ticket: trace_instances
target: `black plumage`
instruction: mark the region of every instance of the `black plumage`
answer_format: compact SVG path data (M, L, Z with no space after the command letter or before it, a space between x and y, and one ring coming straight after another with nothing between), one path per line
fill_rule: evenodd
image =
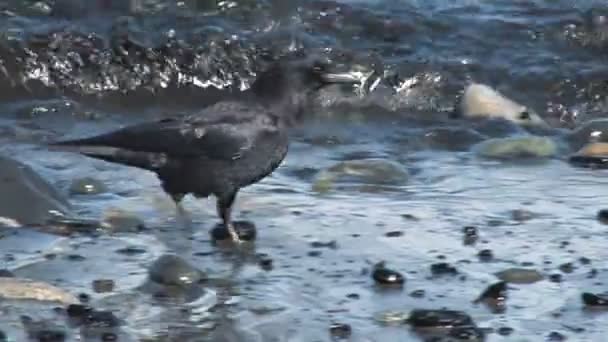
M240 241L231 221L231 208L240 188L256 183L274 171L284 159L288 149L288 127L299 121L309 94L328 84L342 82L355 83L357 79L347 74L328 73L328 64L314 59L300 59L276 62L259 76L248 91L240 93L237 100L216 103L193 115L185 115L138 124L94 137L58 142L51 144L62 149L75 151L91 157L153 171L158 175L164 189L178 205L186 194L192 194L196 197L203 198L213 195L217 197L217 212L234 241Z

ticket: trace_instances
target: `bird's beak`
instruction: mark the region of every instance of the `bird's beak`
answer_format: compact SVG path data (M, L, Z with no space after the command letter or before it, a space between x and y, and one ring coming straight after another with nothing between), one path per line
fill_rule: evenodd
M323 73L322 76L323 81L329 84L338 83L345 83L354 84L359 83L361 82L361 78L356 75L352 73Z

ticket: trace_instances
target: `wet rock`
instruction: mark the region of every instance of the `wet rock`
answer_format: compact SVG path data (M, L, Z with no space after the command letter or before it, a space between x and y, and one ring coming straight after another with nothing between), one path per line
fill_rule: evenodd
M551 274L549 277L549 279L551 282L558 283L562 282L562 275L560 274Z
M0 156L0 193L5 194L12 194L9 196L0 196L0 226L7 225L17 226L20 225L44 225L54 213L59 213L65 215L71 215L71 207L67 199L62 196L57 190L39 175L30 167L20 162L4 156Z
M310 246L313 248L322 248L337 249L337 243L335 240L331 240L333 241L325 242L315 241L310 243Z
M591 264L591 259L590 259L586 257L581 257L580 256L579 261L582 265L587 265Z
M79 179L73 180L69 188L69 193L72 195L90 195L103 193L107 191L105 184L98 180L94 178L88 177Z
M330 327L330 335L335 339L347 339L351 336L352 332L352 329L350 325L341 323L333 323Z
M551 139L547 137L529 136L514 136L516 137L498 138L487 140L475 146L474 149L478 155L485 158L500 159L538 158L544 158L554 156L558 149L556 143Z
M204 279L206 274L194 267L190 263L175 255L167 254L158 258L149 268L149 279L160 284L167 285L186 286L197 283Z
M471 245L475 243L478 239L478 237L479 237L477 228L473 226L467 226L463 228L463 235L464 233L463 244L466 245Z
M446 275L451 275L449 276L457 275L458 273L457 269L455 267L448 263L442 262L443 263L438 263L430 265L431 274L436 277Z
M105 229L112 232L139 232L145 229L145 225L142 219L141 219L134 214L121 210L117 209L113 209L108 211L104 214L104 218L102 219L101 226Z
M0 280L0 297L7 299L44 301L59 302L65 304L77 303L78 301L76 297L60 288L54 286L47 283L32 280L23 278L3 277Z
M608 209L603 209L598 212L597 217L598 221L599 221L604 224L608 224Z
M568 158L569 163L575 166L580 167L600 169L608 168L608 143L592 143L587 145L586 145Z
M551 332L547 337L547 341L556 342L565 341L567 340L566 336L558 332Z
M312 250L314 251L309 251L307 254L308 256L313 257L318 257L322 255L322 252L317 250Z
M439 310L415 309L410 312L408 321L411 326L415 328L447 328L459 326L473 326L475 325L471 317L467 314L465 312L452 310Z
M575 151L591 144L608 142L608 119L594 119L596 120L591 120L584 123L567 135L567 139L570 145ZM599 145L596 147L591 147L587 152L594 152L590 154L596 156L604 153L597 153L604 149L603 145ZM601 147L599 151L598 147Z
M43 320L39 321L35 321L30 318L31 317L23 316L22 315L21 320L25 330L30 339L41 342L61 342L65 341L67 337L64 328L59 326L54 323L50 321Z
M2 331L0 329L0 342L7 342L8 339L7 338L6 334Z
M78 296L79 301L82 303L86 303L90 302L90 296L88 294L84 293L80 293Z
M423 298L426 294L425 290L419 289L420 290L416 290L410 293L410 296L414 298Z
M75 304L67 307L66 311L68 315L72 320L73 323L77 325L84 325L90 328L113 328L122 325L122 321L109 311L99 311L85 305Z
M384 263L378 263L374 268L372 273L372 277L375 281L378 284L386 286L394 286L398 287L402 286L405 281L405 279L401 273L385 267Z
M316 177L313 183L313 191L321 193L325 193L330 191L342 184L356 184L360 186L373 186L376 190L380 190L384 186L399 186L404 184L408 181L409 175L407 169L400 164L392 161L380 159L361 159L341 162L319 173ZM366 188L372 190L372 188Z
M260 267L264 270L269 271L273 269L273 259L269 256L265 254L258 254L257 259L258 257L258 263Z
M478 252L478 256L480 260L480 261L487 262L492 261L494 257L493 254L492 250L488 249L485 249Z
M457 341L476 341L481 342L485 340L485 332L481 329L477 327L473 326L464 326L460 327L455 327L450 329L447 335Z
M77 254L70 254L66 256L66 259L70 261L75 261L75 262L87 260L86 259L84 256Z
M242 241L254 241L257 235L257 231L255 226L252 222L246 221L234 221L233 224L237 233L239 237ZM224 241L231 240L230 235L227 230L222 223L218 223L210 232L211 236L214 241Z
M535 214L528 210L524 209L516 209L511 212L512 219L515 221L522 222L529 221L530 219L534 218Z
M537 271L532 269L514 268L510 268L503 271L501 271L495 274L498 278L506 282L516 284L529 284L537 282L543 279L543 275Z
M459 105L459 114L465 117L470 118L480 117L483 118L499 118L514 122L521 125L540 126L547 126L544 120L532 109L516 102L506 97L494 89L487 85L477 83L473 83L468 85L465 89Z
M453 151L465 151L475 144L480 142L486 139L486 137L472 129L468 128L453 128L443 127L433 129L424 134L424 139L431 148Z
M14 274L10 271L5 269L1 269L0 272L0 277L14 277Z
M386 232L385 235L387 237L392 237L390 238L397 237L403 236L404 233L401 231L389 231L391 232Z
M581 296L583 303L588 306L593 307L603 307L608 308L608 296L600 295L593 294L593 293L586 292L581 295Z
M569 262L567 263L565 263L559 266L560 271L564 273L572 273L575 269L575 267L573 263Z
M501 328L497 329L497 333L502 336L507 336L511 335L514 331L514 329L510 327L499 327Z
M134 255L145 254L147 251L145 249L137 247L131 246L127 246L129 247L126 247L116 250L116 253L125 255L130 256Z
M108 279L97 279L92 282L92 287L95 293L101 293L112 292L114 289L115 284L114 280Z
M503 281L491 285L486 288L482 293L474 302L479 303L481 302L485 304L495 313L501 313L506 310L507 288L507 282Z

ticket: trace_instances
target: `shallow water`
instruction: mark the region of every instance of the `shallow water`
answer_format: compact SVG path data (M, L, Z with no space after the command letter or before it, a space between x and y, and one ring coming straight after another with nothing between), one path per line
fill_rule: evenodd
M132 9L118 1L62 1L42 2L0 1L0 68L0 129L0 152L30 166L68 198L75 216L97 220L116 208L143 219L145 230L62 235L47 226L17 228L3 233L0 249L6 256L0 265L19 276L50 282L71 292L91 294L93 306L110 310L125 321L119 340L198 341L330 341L329 327L333 321L352 325L352 341L420 341L408 325L379 323L377 316L386 311L408 312L416 308L449 308L468 312L481 328L514 328L509 338L489 332L486 341L540 341L556 331L575 341L604 341L608 314L583 309L581 292L605 292L607 228L595 218L608 198L606 171L575 168L567 163L564 132L552 137L560 147L557 157L505 160L483 158L471 147L479 139L502 136L500 128L481 130L480 123L448 117L467 80L486 82L517 101L533 107L552 127L568 130L589 119L603 116L606 110L605 53L608 46L608 24L596 26L587 11L608 15L608 8L600 1L289 1L183 2L143 1ZM212 244L208 231L217 223L214 201L187 199L184 203L192 218L190 227L175 217L175 208L153 174L66 153L50 152L39 144L43 141L96 134L137 121L193 110L222 98L232 89L244 88L263 64L262 50L271 55L292 49L326 50L336 60L384 75L380 86L364 98L349 89L327 89L315 100L314 119L295 131L287 159L272 176L240 192L235 217L255 222L258 234L255 245L240 251ZM195 300L160 301L143 289L150 264L163 253L176 253L208 274L204 293ZM318 173L340 162L367 158L384 159L401 164L407 172L406 183L378 184L371 178L350 178L321 194L313 188ZM487 286L498 281L495 273L515 266L538 270L545 278L533 284L510 284L506 312L497 314L483 305L472 303ZM384 289L374 284L370 269L381 260L407 278L403 289ZM68 195L71 181L92 176L108 189L100 194ZM444 127L475 128L481 133L468 140L459 134L435 141L425 133ZM52 313L20 303L1 304L16 322L22 311L32 316ZM431 277L430 264L449 261L460 275ZM90 284L97 279L112 279L117 283L111 293L94 293ZM24 336L21 326L8 319L0 328L16 341ZM465 226L477 226L480 237L475 245L463 244ZM272 270L263 270L257 263L255 253L265 253L274 261ZM1 193L27 208L32 198L19 193ZM476 254L491 248L495 259L482 263ZM335 241L337 248L315 247L310 243ZM564 274L558 266L572 261L575 271ZM551 282L549 275L563 273L561 283ZM523 134L523 129L509 127L507 135ZM423 299L409 295L416 290L425 290ZM394 230L404 233L396 237L385 236ZM227 87L218 91L204 82ZM79 332L67 329L73 339Z

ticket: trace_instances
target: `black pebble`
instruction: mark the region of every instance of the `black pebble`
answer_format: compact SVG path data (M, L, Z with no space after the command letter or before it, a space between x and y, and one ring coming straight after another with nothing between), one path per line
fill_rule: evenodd
M258 263L260 267L264 270L268 271L273 269L273 259L269 257L270 256L264 254L260 254L259 256L258 254Z
M383 267L376 267L372 273L372 276L376 283L384 285L388 285L401 286L405 280L403 276L398 272L387 268Z
M584 304L590 306L608 306L608 297L604 296L601 296L590 293L583 293L581 297Z
M313 248L324 248L337 249L337 242L334 240L327 242L323 242L315 241L310 243L310 246Z
M604 224L608 224L608 209L603 209L599 211L597 215L597 219L602 223Z
M560 271L561 271L564 273L572 273L574 270L574 265L570 262L566 263L565 263L559 266Z
M360 299L360 295L356 293L349 293L351 294L347 294L346 297L350 299L356 300Z
M580 256L579 261L582 265L587 265L591 263L591 260L589 258L585 257L581 257Z
M434 328L445 327L468 326L474 326L474 322L470 316L464 312L452 310L439 310L415 309L410 312L408 320L409 324L416 328Z
M330 327L330 333L333 338L344 339L346 339L350 337L352 333L352 329L350 325L341 323L333 323Z
M488 249L483 249L485 250L481 250L478 254L480 261L487 262L492 260L493 258L493 254L492 250Z
M78 304L72 304L67 307L66 311L69 317L75 318L79 318L84 317L87 313L91 311L92 310L88 307L84 305Z
M416 290L410 293L410 296L414 298L422 298L424 297L426 293L425 290L419 289L420 290Z
M558 283L562 282L562 276L563 275L555 273L557 274L551 274L549 277L549 279L551 282Z
M391 232L386 232L385 235L387 237L398 237L403 236L404 233L401 231L389 231Z
M86 258L80 255L76 254L71 254L67 256L67 260L72 261L84 261Z
M554 332L556 331L552 332L547 336L547 340L553 342L564 341L566 340L566 336L558 332Z
M82 293L78 295L78 298L81 303L88 303L90 301L90 297L89 295L85 293Z
M116 250L116 253L130 256L135 255L143 254L146 253L146 250L141 248L129 246L130 247L127 247Z
M507 282L502 281L491 285L486 288L482 293L474 302L483 302L490 308L493 313L502 313L506 310L507 288Z
M440 263L432 264L430 267L431 272L434 276L451 275L457 275L458 273L457 269L453 266L448 263Z
M474 326L457 326L450 329L448 335L449 337L453 337L459 341L482 341L485 336L484 332L480 329Z
M510 327L502 327L497 330L497 333L502 336L507 336L511 335L514 331L514 329Z
M251 222L247 221L234 221L233 224L237 233L239 237L242 241L252 241L256 239L257 233L255 225ZM219 223L211 230L210 235L214 241L222 241L231 239L230 235L227 230L222 223Z
M308 256L313 257L318 257L322 255L322 252L317 250L312 250L314 251L309 251L307 254Z
M149 275L149 279L156 283L166 285L187 286L198 283L205 278L205 274L187 261L176 255L170 254L166 254L161 256L153 262L148 271Z

